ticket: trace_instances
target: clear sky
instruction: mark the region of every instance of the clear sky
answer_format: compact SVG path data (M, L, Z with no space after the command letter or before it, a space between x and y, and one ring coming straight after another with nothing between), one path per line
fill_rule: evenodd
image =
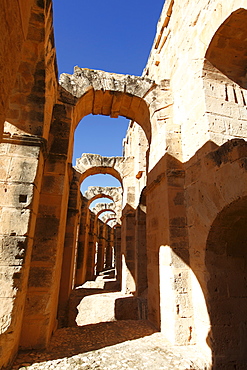
M69 0L53 0L54 16L55 41L59 74L64 72L72 74L74 66L77 65L82 68L98 69L111 72L137 75L141 75L146 64L156 31L156 26L165 0ZM97 116L89 115L82 120L75 133L74 159L80 157L82 153L94 153L107 156L122 156L122 140L125 136L129 121L123 117L116 119L103 116ZM89 176L82 184L83 193L89 185L107 186L119 186L119 182L111 176L105 175Z

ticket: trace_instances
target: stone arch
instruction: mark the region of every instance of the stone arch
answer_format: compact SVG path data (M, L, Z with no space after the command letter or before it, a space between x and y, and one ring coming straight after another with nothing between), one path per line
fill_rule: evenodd
M110 200L114 202L114 200L112 196L102 193L101 193L97 195L96 195L90 199L88 204L90 205L93 201L98 199L105 198Z
M81 157L76 160L76 166L74 167L77 172L81 174L80 177L80 184L87 177L91 175L100 174L107 174L111 175L117 179L122 186L123 179L124 161L124 157L103 157L97 154L93 154L83 153Z
M97 218L103 213L108 211L114 213L116 216L116 207L114 203L99 203L95 205L96 206L92 208L92 212L97 216Z
M109 217L111 218L107 218L105 221L106 224L108 224L108 222L112 221L116 221L117 224L117 220L116 217Z
M100 71L80 68L75 66L73 75L63 73L60 77L60 85L75 97L75 127L84 116L91 114L98 114L107 115L116 119L119 115L133 120L141 125L150 144L151 139L151 129L149 109L149 105L145 98L149 91L153 89L155 85L153 81L145 77L141 77L111 73Z
M111 200L116 203L121 202L122 200L122 188L120 187L104 187L90 186L86 192L84 193L84 197L88 199L88 206L90 206L90 205L94 200L102 198L107 198Z
M207 287L209 295L208 303L208 309L211 320L211 332L208 339L212 351L214 368L228 367L245 369L247 358L247 268L247 231L246 227L247 221L247 195L234 201L225 207L217 216L213 222L208 235L206 246L206 266L209 273L209 278L207 283Z

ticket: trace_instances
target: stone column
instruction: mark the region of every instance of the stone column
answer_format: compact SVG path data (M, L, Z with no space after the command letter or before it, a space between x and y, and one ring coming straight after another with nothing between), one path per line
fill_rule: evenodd
M98 247L97 261L97 265L96 270L98 276L99 272L103 271L104 265L104 225L105 225L100 219L99 221L99 230Z
M69 176L67 158L69 143L72 137L70 121L72 106L61 103L54 106L53 119L49 140L49 154L45 166L41 190L40 200L35 231L35 235L28 286L28 290L23 323L21 339L20 343L22 348L43 348L47 346L52 332L56 329L57 323L57 314L58 296L60 284L62 262L68 202L69 188Z
M136 293L137 296L140 296L147 292L148 283L147 280L147 262L146 239L146 207L143 205L138 205L136 212L136 221L135 226L136 224L135 235L135 251L136 255L135 260L136 265L135 269Z
M114 239L114 230L111 226L110 229L110 238L111 254L111 262L110 260L111 267L115 267L115 254Z
M81 198L81 203L82 201L81 212L80 223L78 241L78 252L77 261L76 282L76 286L82 285L85 281L86 271L86 264L85 262L87 254L88 242L88 221L89 213L87 201L82 195Z
M92 270L95 277L97 274L97 260L98 250L99 232L99 220L97 216L94 218L93 233L93 241L94 255L92 261Z
M71 183L70 190L67 218L66 223L66 228L63 258L59 298L59 315L60 323L66 324L66 309L71 292L74 287L75 281L75 268L77 253L77 248L79 228L80 211L80 186L75 176Z
M121 244L122 262L122 293L135 293L136 289L135 276L135 211L130 207L126 207L123 211L121 233L121 240L122 246Z
M114 237L115 255L115 261L116 273L116 277L117 281L121 282L122 273L122 269L121 252L121 227L120 225L116 225L114 229Z
M186 216L184 202L184 171L181 163L168 155L165 155L151 172L148 179L147 194L147 257L148 265L147 269L148 277L148 313L149 319L157 328L161 330L169 341L174 344L180 345L193 344L192 335L193 331L192 302L190 282L190 276L187 227Z
M90 213L89 227L88 238L88 252L86 264L86 281L95 279L94 278L94 273L95 255L95 240L94 235L95 217L96 217L91 211Z
M30 268L30 264L40 191L44 161L42 150L44 142L36 137L14 135L13 137L5 134L3 138L3 143L0 144L0 165L1 169L0 174L0 198L1 202L0 213L1 220L0 225L0 272L0 295L1 299L0 314L0 367L6 366L16 353L18 349L27 290L27 285Z
M102 242L103 246L103 269L101 270L104 270L106 266L106 256L107 240L107 226L104 222L103 233L103 238Z
M112 266L112 253L113 241L112 228L110 226L106 225L107 229L107 234L106 251L106 258L105 267L107 268L111 268Z

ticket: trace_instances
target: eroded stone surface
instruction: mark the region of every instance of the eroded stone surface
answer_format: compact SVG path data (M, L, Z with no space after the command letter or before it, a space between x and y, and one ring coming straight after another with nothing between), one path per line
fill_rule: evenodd
M64 73L60 75L60 83L62 87L78 98L79 98L84 94L91 88L95 90L95 91L99 90L117 92L121 92L137 96L138 97L143 98L152 87L155 83L148 78L106 72L105 71L93 70L76 66L74 67L74 71L73 75L71 75Z

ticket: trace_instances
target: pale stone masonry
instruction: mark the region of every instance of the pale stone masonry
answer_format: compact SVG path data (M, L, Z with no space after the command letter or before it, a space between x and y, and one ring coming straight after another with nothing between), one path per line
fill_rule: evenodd
M246 268L247 176L247 82L246 78L247 52L247 0L166 0L157 27L157 31L147 64L141 76L131 76L75 67L73 75L63 74L58 81L54 40L51 0L17 0L13 3L4 1L0 5L1 34L0 47L0 220L0 368L5 369L11 365L19 349L45 349L57 328L68 325L68 301L75 288L94 279L107 268L115 268L122 295L131 296L148 304L147 318L152 326L159 330L169 345L196 349L205 360L207 369L246 369L247 357L247 272ZM115 118L122 115L130 120L123 146L123 157L105 157L92 153L83 153L73 168L72 163L74 135L77 124L88 114L106 115ZM101 173L113 175L120 183L119 188L91 188L82 196L80 185L88 176ZM110 205L99 205L90 210L91 202L105 197L111 200ZM99 217L102 211L107 212L104 218Z

